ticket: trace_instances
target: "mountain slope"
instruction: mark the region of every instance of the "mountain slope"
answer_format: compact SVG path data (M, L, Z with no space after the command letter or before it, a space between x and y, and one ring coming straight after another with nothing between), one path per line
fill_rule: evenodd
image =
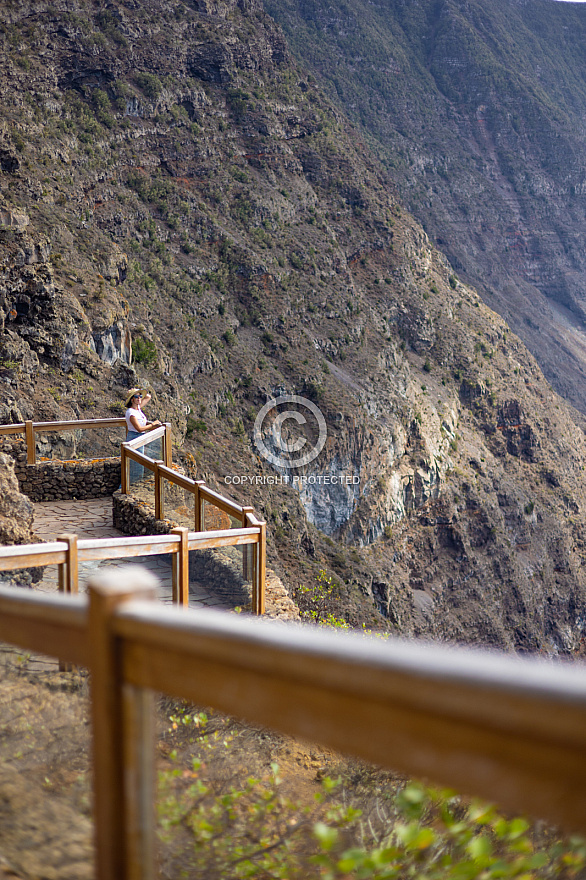
M534 359L503 321L465 284L394 196L392 182L357 132L289 56L282 33L254 1L116 3L9 3L1 26L2 117L0 343L1 421L120 414L127 387L139 384L153 389L152 415L173 421L178 456L192 472L257 508L268 520L270 563L293 590L334 578L336 616L410 634L565 654L578 650L586 617L583 477L586 449L577 414L551 391ZM254 423L265 402L282 392L303 397L323 412L327 435L321 455L292 472L306 482L288 486L257 451Z
M390 171L403 199L461 275L478 287L485 301L502 315L533 352L555 388L584 412L586 395L585 276L586 192L583 156L585 140L586 78L583 49L586 32L586 10L583 5L545 0L496 0L492 3L425 0L416 4L387 0L377 3L326 3L321 0L266 2L266 7L283 26L296 53L365 132Z

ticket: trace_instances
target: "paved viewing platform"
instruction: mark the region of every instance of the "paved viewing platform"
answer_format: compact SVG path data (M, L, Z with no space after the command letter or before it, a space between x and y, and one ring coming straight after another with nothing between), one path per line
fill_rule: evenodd
M38 502L34 504L34 532L38 538L48 542L57 540L59 535L66 533L75 533L81 539L123 537L123 533L112 526L112 497L101 498L73 501ZM166 603L172 603L171 555L162 555L96 562L87 562L79 564L79 593L85 592L85 583L98 568L118 568L130 564L142 565L156 575L160 582L158 590L159 599ZM191 582L189 592L189 607L203 607L232 610L237 602L228 603L225 596L218 596L198 583ZM35 590L55 593L58 589L58 569L56 565L46 567L43 580L35 584Z

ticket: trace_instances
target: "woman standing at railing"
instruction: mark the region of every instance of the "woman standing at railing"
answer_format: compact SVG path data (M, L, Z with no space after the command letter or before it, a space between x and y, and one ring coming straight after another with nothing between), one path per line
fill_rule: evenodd
M153 430L162 424L159 420L149 421L142 408L151 401L151 393L143 394L141 388L133 388L127 396L125 404L127 408L125 415L127 430L126 441L134 440L143 433ZM144 468L136 462L131 461L129 472L130 482L135 482L144 476ZM144 447L140 447L137 451L144 455ZM153 448L150 457L157 454Z

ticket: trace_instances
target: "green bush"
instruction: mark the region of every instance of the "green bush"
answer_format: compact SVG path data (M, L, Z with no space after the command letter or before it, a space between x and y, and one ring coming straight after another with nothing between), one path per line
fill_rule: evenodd
M154 366L157 361L157 351L155 343L150 340L139 337L132 342L132 353L134 362L146 366Z
M207 433L207 425L203 419L194 419L188 416L187 420L186 433L186 439L189 439L193 436L194 432L203 433Z
M146 96L156 100L159 96L163 87L161 82L158 76L144 72L138 72L134 78L137 84Z
M315 581L308 586L300 585L294 590L293 597L300 611L302 617L314 623L324 626L340 629L349 629L349 624L340 614L341 589L339 584L323 570L320 570Z
M226 99L227 104L230 109L239 120L246 112L250 95L245 91L239 88L228 88Z
M279 766L273 762L264 774L252 775L241 769L248 731L241 726L189 710L170 716L170 735L191 743L181 767L177 750L170 753L171 767L159 773L159 833L170 854L172 875L209 880L244 880L251 877L266 880L459 880L579 880L586 866L586 841L577 837L563 840L551 831L536 832L525 818L502 816L495 807L475 800L468 804L452 791L435 789L412 781L398 781L382 771L362 765L345 763L339 778L322 777L314 792L300 801L286 796Z

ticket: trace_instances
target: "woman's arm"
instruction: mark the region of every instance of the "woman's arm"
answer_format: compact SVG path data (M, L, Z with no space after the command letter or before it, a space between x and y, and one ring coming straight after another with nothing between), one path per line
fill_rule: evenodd
M134 414L128 419L136 432L141 433L149 431L161 426L161 423L158 419L152 422L148 422L144 425L140 425L136 416Z

